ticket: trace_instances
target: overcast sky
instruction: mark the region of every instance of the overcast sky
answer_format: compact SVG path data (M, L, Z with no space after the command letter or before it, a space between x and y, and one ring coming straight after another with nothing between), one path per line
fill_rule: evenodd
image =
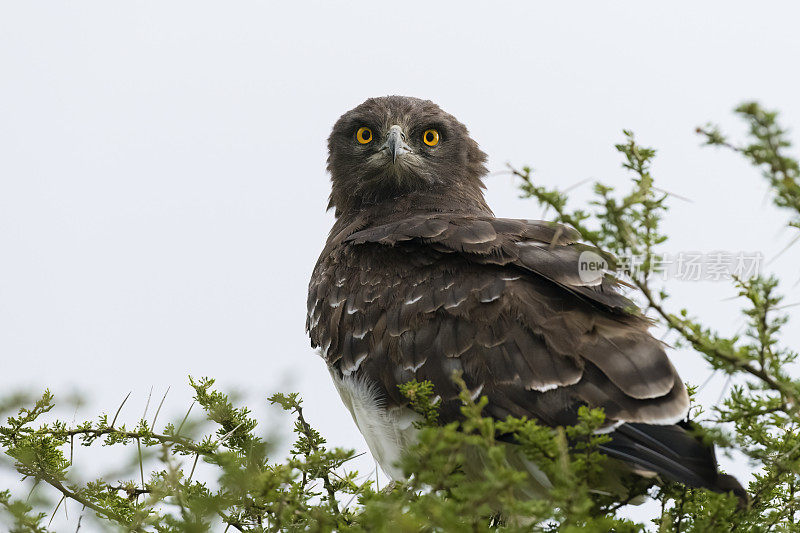
M172 387L166 407L175 414L189 404L187 374L214 376L224 388L240 390L254 406L275 390L301 391L309 418L335 445L367 449L333 387L322 361L310 348L304 329L307 281L334 218L327 212L326 138L336 118L368 97L395 93L432 99L464 122L488 156L490 171L502 171L507 163L534 166L539 183L563 188L589 178L625 188L628 179L613 148L625 127L660 152L653 171L660 187L692 201L675 200L664 223L670 251L758 251L772 259L794 235L782 228L788 216L772 207L760 175L733 154L701 147L693 128L711 120L738 134L743 130L729 111L742 100L755 99L781 111L784 125L800 126L798 4L791 2L552 2L548 3L290 2L3 2L0 6L0 390L46 386L61 395L77 389L92 400L77 416L114 409L129 390L129 421L140 415L152 385L157 395ZM671 282L673 308L687 307L726 334L742 326L728 283ZM513 178L500 174L487 178L489 203L498 216L539 218L543 212L530 201L519 200ZM767 267L782 276L788 304L800 300L797 245ZM701 384L710 373L696 354L675 351L672 358L687 382ZM717 401L726 379L716 376L700 396L707 404ZM590 196L591 184L574 189L576 205ZM796 320L784 336L797 347L800 342ZM748 466L727 462L727 469L742 474Z

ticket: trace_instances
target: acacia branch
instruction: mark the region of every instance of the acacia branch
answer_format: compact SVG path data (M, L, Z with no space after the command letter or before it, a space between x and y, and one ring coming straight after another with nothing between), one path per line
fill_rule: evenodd
M65 430L47 430L46 433L57 438L72 437L76 435L86 435L98 438L107 435L115 435L126 438L133 439L149 438L157 441L162 444L176 444L181 446L190 451L206 456L212 456L214 452L199 446L190 440L175 436L146 432L121 430L111 427L105 428L81 428Z
M655 299L646 282L634 279L634 283L647 300L648 306L659 314L664 320L667 326L677 332L697 350L707 355L718 359L737 369L753 375L761 380L772 389L784 396L793 404L795 403L795 396L793 391L777 380L762 368L758 368L732 354L723 352L705 343L680 319L666 311Z
M784 384L778 381L766 371L755 367L732 354L723 352L716 348L705 343L681 320L666 311L656 299L652 293L646 281L639 280L632 276L633 283L642 293L647 300L648 306L661 316L668 328L677 332L697 350L711 357L718 359L735 368L758 378L769 387L788 399L792 405L796 403L795 393ZM554 209L558 216L559 221L569 224L580 233L583 239L600 250L604 247L596 238L559 204L546 197L533 194L541 202ZM531 191L535 188L530 178L530 173L521 171L509 166L511 173L523 180ZM626 244L630 244L626 236L618 235Z
M133 527L126 523L109 511L97 505L88 499L76 492L71 490L62 484L61 481L45 472L41 471L35 476L44 481L59 491L65 497L76 501L82 505L93 510L100 515L121 525L128 528ZM136 526L134 531L142 531L141 526Z

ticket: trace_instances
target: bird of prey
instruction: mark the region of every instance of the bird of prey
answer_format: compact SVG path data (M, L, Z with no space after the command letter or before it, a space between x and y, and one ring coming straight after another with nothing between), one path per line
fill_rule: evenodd
M336 387L377 462L391 479L403 478L397 463L403 451L415 441L415 415L397 386L415 379L432 381L439 401L439 419L444 423L460 419L459 390L451 378L457 370L474 396L488 397L485 414L501 420L510 415L530 418L552 427L576 424L579 406L603 407L611 441L601 446L604 453L629 465L631 470L717 491L732 491L743 498L746 493L733 477L719 473L713 450L685 431L689 395L660 342L648 334L649 323L617 289L617 282L609 277L585 282L578 273L578 257L586 247L576 242L578 235L571 229L550 222L495 218L483 196L486 157L462 123L430 101L400 96L370 98L337 120L329 139L328 169L332 183L329 206L337 217L311 278L308 295L307 329L311 342L325 360Z

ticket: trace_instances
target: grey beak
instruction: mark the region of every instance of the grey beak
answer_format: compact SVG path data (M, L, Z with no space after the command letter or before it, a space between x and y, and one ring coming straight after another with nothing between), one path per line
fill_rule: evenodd
M397 159L397 157L403 154L412 152L411 148L405 143L405 135L399 125L392 125L389 130L386 141L382 146L381 149L388 149L392 156L394 164Z

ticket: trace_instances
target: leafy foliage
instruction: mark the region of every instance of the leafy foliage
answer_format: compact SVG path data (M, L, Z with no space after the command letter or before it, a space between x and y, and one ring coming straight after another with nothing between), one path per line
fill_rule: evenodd
M434 390L429 382L410 382L400 389L420 416L418 442L400 464L408 479L380 490L348 466L355 452L333 447L306 421L298 394L275 394L268 400L294 416L294 441L288 457L273 457L273 447L256 434L257 422L246 407L238 407L207 378L189 380L204 418L198 437L189 411L178 426L156 424L161 405L150 423L143 418L132 429L116 424L118 413L73 425L51 418L55 397L47 390L35 402L16 397L0 401L0 412L22 404L0 429L0 445L18 475L50 488L57 500L47 502L9 490L0 492L0 516L12 532L45 532L63 500L79 502L88 518L108 530L178 532L217 530L261 531L643 531L794 531L800 508L800 435L797 410L800 382L789 371L799 354L780 343L780 333L788 319L782 312L777 279L768 276L734 280L748 326L743 336L727 337L705 326L687 310L668 311L668 295L650 274L660 266L659 248L666 240L658 225L667 213L669 194L655 187L651 167L656 151L639 145L630 131L616 148L632 177L630 190L621 193L606 185L595 184L595 198L585 209L570 209L567 193L537 185L529 168L511 169L521 180L521 193L554 211L556 220L574 227L585 241L607 251L609 264L617 257L639 256L642 262L622 268L623 281L639 290L648 314L676 337L679 343L698 352L713 369L740 378L725 399L708 414L694 405L692 418L704 417L703 438L746 455L757 469L749 486L752 502L743 508L732 495L711 493L657 480L611 476L616 470L597 448L609 438L594 431L604 423L603 411L582 408L578 425L564 428L548 428L526 419L495 420L481 415L487 399L473 400L458 376L453 377L462 387L462 421L439 426ZM761 170L771 188L775 204L789 212L789 225L800 229L800 191L797 161L785 154L790 145L774 114L750 102L736 110L750 124L749 145L735 146L713 125L698 130L707 144L732 148ZM128 447L136 452L138 463L123 482L79 482L72 461L74 446ZM647 495L661 503L661 512L646 525L621 518L620 508ZM536 464L549 481L536 483L520 469L520 460ZM201 461L215 474L197 480L196 467ZM145 469L145 456L156 453L158 467ZM465 470L477 457L483 466L476 471Z

